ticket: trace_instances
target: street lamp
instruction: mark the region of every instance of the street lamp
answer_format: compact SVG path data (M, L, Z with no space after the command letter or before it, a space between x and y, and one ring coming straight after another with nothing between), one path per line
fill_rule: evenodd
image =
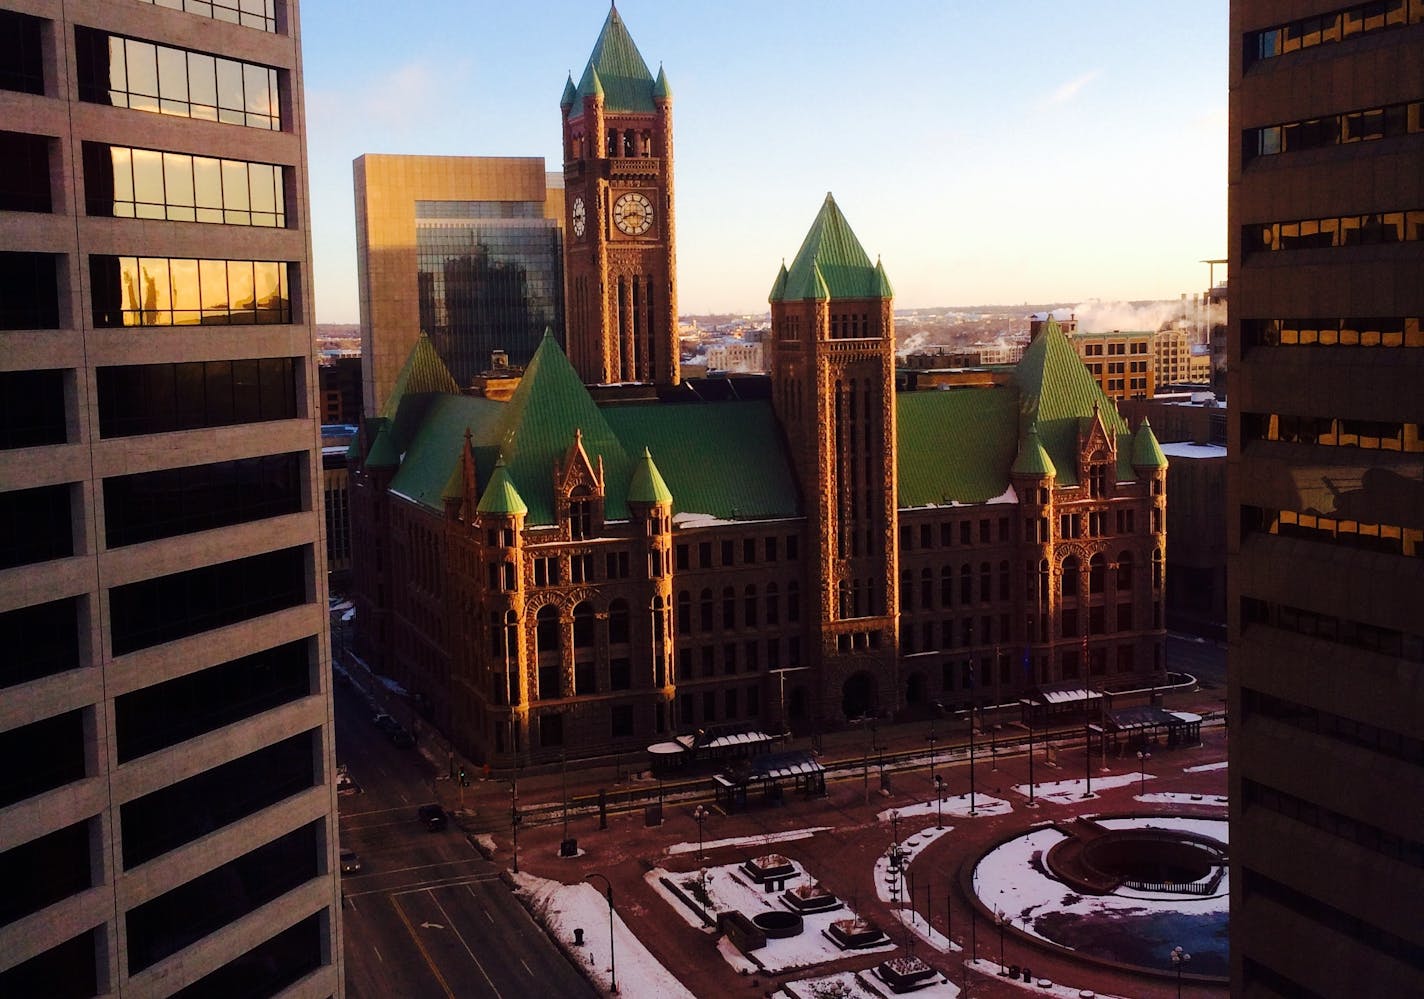
M512 851L512 870L514 874L519 874L518 859L518 841L517 837L518 829L521 820L521 816L517 806L517 772L512 772L511 779L511 809Z
M699 804L693 812L693 816L698 825L699 837L699 842L698 857L700 863L705 859L703 848L703 828L706 820L710 814L704 806Z
M1145 769L1146 763L1151 757L1151 753L1144 749L1138 751L1136 755L1140 763L1140 794L1145 793Z
M1176 971L1177 981L1177 997L1180 999L1181 995L1183 966L1191 960L1191 955L1185 951L1181 946L1176 946L1170 953L1170 959Z
M936 791L936 801L937 823L936 828L941 830L944 828L942 818L942 808L944 793L944 780L942 775L936 774L934 780Z
M614 924L613 891L611 883L607 877L597 872L591 872L586 876L591 879L596 877L602 880L606 888L606 896L609 912L609 932L610 954L611 988L612 993L618 994L618 987L616 977L616 958L614 948Z
M926 738L930 748L930 775L932 780L937 782L935 749L937 740L935 725L935 716L932 709L929 733Z
M1007 967L1005 962L1004 939L1005 925L1012 919L1000 909L995 909L995 921L998 927L999 932L1001 976L1007 976Z

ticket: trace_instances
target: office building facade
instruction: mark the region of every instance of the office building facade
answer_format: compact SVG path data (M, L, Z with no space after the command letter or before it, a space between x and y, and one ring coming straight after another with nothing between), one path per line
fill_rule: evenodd
M1084 363L1107 397L1117 402L1149 398L1154 394L1156 382L1153 342L1155 334L1149 331L1131 332L1112 331L1108 332L1078 332L1073 335L1073 342Z
M333 745L317 430L299 22L296 2L68 3L5 0L0 11L0 471L0 880L0 995L330 995L342 992Z
M1233 991L1242 996L1418 995L1424 992L1424 841L1417 816L1424 797L1424 466L1424 334L1424 4L1417 0L1358 3L1233 0L1230 20L1229 329L1228 607L1230 640L1232 973Z
M395 379L421 332L427 334L458 385L465 387L491 366L491 354L500 350L514 366L528 363L547 329L562 339L564 327L563 231L564 201L561 175L545 173L543 158L441 157L366 154L356 159L354 168L365 416L375 415L394 387Z

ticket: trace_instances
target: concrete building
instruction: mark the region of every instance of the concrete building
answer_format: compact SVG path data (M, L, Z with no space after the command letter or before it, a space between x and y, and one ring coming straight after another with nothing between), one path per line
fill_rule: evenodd
M354 165L364 415L375 415L391 392L397 375L421 332L427 333L456 382L463 387L491 364L491 355L501 350L514 365L528 363L547 328L562 339L564 324L563 230L564 198L562 174L546 173L543 158L367 155L356 158Z
M1154 333L1149 331L1135 332L1110 331L1106 332L1077 332L1071 336L1078 353L1106 396L1116 402L1125 400L1150 398L1155 390L1153 343Z
M300 37L297 2L172 4L0 1L0 542L0 995L334 995L342 992L332 716L318 453Z
M869 716L926 717L937 708L1007 703L1050 686L1068 702L1087 703L1089 690L1145 686L1162 677L1166 461L1148 425L1133 433L1094 382L1057 324L1048 320L1015 368L956 391L895 392L893 293L884 267L869 258L834 200L827 194L800 248L771 282L772 328L763 343L770 375L684 381L653 339L633 337L637 371L603 366L616 356L607 326L571 323L568 356L548 337L507 398L461 394L428 337L416 341L379 416L365 421L351 471L355 653L412 692L416 705L466 756L498 767L627 753L726 727L817 733ZM674 220L659 213L635 254L609 256L588 287L661 288L648 272L615 278L616 267L659 263ZM633 169L573 133L565 176L598 178ZM584 77L605 80L599 54L617 50L624 67L644 66L617 12L611 11ZM624 72L618 100L672 114L664 75ZM618 229L620 186L585 202L584 231ZM654 161L629 191L671 188L666 162ZM604 359L590 369L618 382L588 385L573 358ZM586 251L570 240L570 260Z
M1157 331L1152 339L1152 347L1155 383L1162 385L1177 385L1191 381L1191 349L1195 342L1194 332L1178 327Z
M1419 818L1424 795L1424 462L1424 142L1424 4L1417 0L1371 3L1232 0L1230 25L1229 182L1230 407L1228 544L1231 746L1232 989L1241 996L1424 995L1424 845Z

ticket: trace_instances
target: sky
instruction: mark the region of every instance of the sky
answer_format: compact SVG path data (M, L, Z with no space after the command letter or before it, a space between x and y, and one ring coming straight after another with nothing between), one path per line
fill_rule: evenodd
M793 257L829 190L870 255L882 258L901 309L953 305L1172 299L1207 288L1206 258L1224 257L1227 154L1227 0L1169 4L1124 0L972 0L715 0L621 0L618 10L654 76L662 63L673 91L679 309L682 314L761 313L781 260ZM419 0L306 0L301 9L317 321L325 324L359 321L351 161L365 153L544 157L549 170L561 168L560 95L569 72L577 82L608 12L604 0Z

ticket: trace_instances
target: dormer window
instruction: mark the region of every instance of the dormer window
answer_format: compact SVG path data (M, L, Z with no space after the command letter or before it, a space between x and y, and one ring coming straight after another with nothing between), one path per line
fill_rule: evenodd
M569 507L569 518L571 538L575 540L584 540L594 536L593 522L594 500L586 486L579 486L574 489L570 496Z
M1092 497L1104 497L1107 493L1107 467L1103 464L1096 464L1089 467L1089 475L1090 493Z

